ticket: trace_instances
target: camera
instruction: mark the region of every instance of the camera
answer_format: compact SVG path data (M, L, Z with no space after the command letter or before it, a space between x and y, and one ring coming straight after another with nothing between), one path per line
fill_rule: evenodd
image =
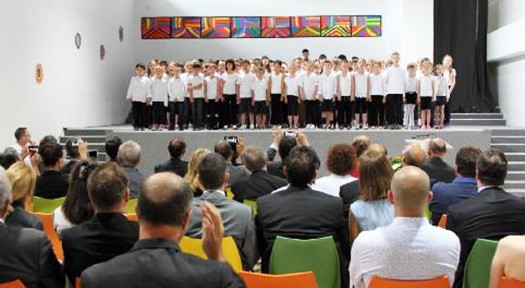
M234 151L236 151L237 146L238 142L238 136L225 136L224 139L226 141L230 144L231 149Z
M296 138L296 133L293 131L285 131L284 134L285 137Z
M30 145L28 148L30 156L32 156L37 153L39 152L39 146L35 145Z

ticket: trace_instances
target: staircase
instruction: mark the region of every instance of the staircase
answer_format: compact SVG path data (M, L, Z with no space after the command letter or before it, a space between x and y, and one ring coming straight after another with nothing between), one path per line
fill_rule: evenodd
M105 150L106 135L109 130L102 129L70 128L63 128L63 136L58 139L61 145L65 146L66 141L70 138L80 138L87 142L88 150L98 150L98 161L106 161L107 157Z
M505 153L508 161L508 174L505 183L505 189L510 192L520 196L525 196L525 129L510 129L493 129L491 139L491 147L496 148Z
M451 113L451 126L506 126L506 121L501 113Z

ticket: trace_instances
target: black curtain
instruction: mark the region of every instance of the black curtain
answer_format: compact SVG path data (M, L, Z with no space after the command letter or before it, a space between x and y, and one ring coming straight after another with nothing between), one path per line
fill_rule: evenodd
M454 58L453 65L457 72L456 86L451 98L452 112L494 112L498 102L490 94L487 65L487 34L488 0L434 0L434 63L441 63L444 55L449 54Z

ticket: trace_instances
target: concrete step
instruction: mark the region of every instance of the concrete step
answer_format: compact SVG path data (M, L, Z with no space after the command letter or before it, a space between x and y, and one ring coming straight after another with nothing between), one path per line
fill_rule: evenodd
M519 180L506 180L504 185L505 189L523 189L525 192L525 181Z
M525 181L525 171L508 171L506 179L507 180L511 181L516 180Z
M452 113L451 115L451 119L503 119L503 114L499 113Z
M506 154L509 152L525 152L525 144L491 144L491 148L495 148L498 149ZM522 161L520 160L515 160L518 161Z
M93 143L105 143L106 141L106 136L80 136L76 137L72 136L68 137L69 136L61 136L59 140L61 144L65 144L68 139L71 138L80 138L82 139L89 144Z
M465 118L463 119L453 119L452 117L451 121L451 125L456 126L505 126L506 124L506 120L504 119L493 118L487 119Z
M520 162L525 161L525 153L521 152L508 152L510 153L505 153L505 155L508 161L518 161Z
M104 136L105 138L107 130L103 129L93 129L73 128L63 128L64 134L64 136Z
M525 144L525 136L492 136L491 139L491 143L496 144Z
M525 171L525 161L509 161L508 164L508 171Z
M495 129L493 130L492 131L492 136L525 136L525 129Z

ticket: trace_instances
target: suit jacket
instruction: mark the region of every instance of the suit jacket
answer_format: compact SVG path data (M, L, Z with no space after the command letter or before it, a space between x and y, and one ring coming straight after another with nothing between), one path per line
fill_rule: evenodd
M256 241L255 225L252 216L251 208L232 200L228 199L222 191L205 191L201 197L194 198L192 206L192 215L189 226L186 233L187 236L202 238L202 221L201 206L204 201L210 202L220 211L224 226L224 235L233 237L239 250L244 270L250 270L255 264L259 257Z
M359 187L359 180L356 180L341 186L340 189L339 196L342 198L344 206L344 210L348 215L349 208L352 203L359 199L360 194Z
M454 180L456 176L454 167L449 165L440 157L435 156L431 158L424 161L420 168L427 173L432 182L441 182L450 183Z
M186 175L188 167L188 162L180 159L178 158L170 158L169 160L163 163L159 164L154 167L154 171L155 173L164 172L172 172L180 176L180 177L184 177Z
M35 191L34 195L40 197L48 199L54 199L66 196L69 186L68 182L60 172L52 170L46 170L37 178Z
M64 277L62 268L54 253L50 242L43 232L34 229L9 227L0 222L0 283L8 282L19 279L29 288L38 287L64 287Z
M281 161L273 161L275 162L268 163L267 168L268 173L275 176L285 179L287 179L287 177L284 173L283 171L284 165Z
M227 170L230 176L229 179L228 185L230 186L232 185L238 181L245 178L250 175L247 169L242 165L238 166L234 165L230 162L228 162L227 165Z
M21 205L13 204L14 211L7 216L5 220L5 224L10 227L27 228L32 228L37 229L43 231L43 223L39 218L32 214L24 210Z
M138 239L139 231L137 222L129 222L123 214L115 213L97 213L93 219L69 229L62 231L62 243L64 254L64 266L66 274L73 284L76 277L81 275L82 271L95 264L106 261L116 256L124 253L130 250Z
M458 177L451 183L445 183L441 182L437 183L432 187L433 197L429 205L429 207L432 213L432 224L437 225L442 215L448 213L449 207L471 197L477 195L477 187L475 178Z
M461 251L460 260L456 274L454 287L462 287L464 265L475 241L478 238L497 240L509 235L520 235L525 234L525 200L519 198L511 194L507 193L501 188L495 187L489 187L481 191L475 196L461 202L451 207L446 228L456 233L460 240L461 246Z
M208 261L182 252L177 244L169 240L163 239L148 239L138 241L129 252L118 256L105 263L94 265L82 273L82 288L108 287L139 288L148 287L183 287L202 288L245 287L244 283L228 264L214 261Z
M79 160L75 159L70 159L60 170L60 172L65 179L69 182L69 178L72 171L74 167L78 162L79 164Z
M129 186L130 193L130 197L132 198L136 198L142 190L142 185L145 180L145 178L136 168L128 167L123 167L123 168L127 175L129 179L128 188Z
M234 195L233 199L241 203L246 199L251 200L255 200L259 197L269 194L273 191L284 186L289 185L287 181L279 177L270 174L264 170L260 170L258 171L253 171L251 175L234 183L231 187L232 192Z

